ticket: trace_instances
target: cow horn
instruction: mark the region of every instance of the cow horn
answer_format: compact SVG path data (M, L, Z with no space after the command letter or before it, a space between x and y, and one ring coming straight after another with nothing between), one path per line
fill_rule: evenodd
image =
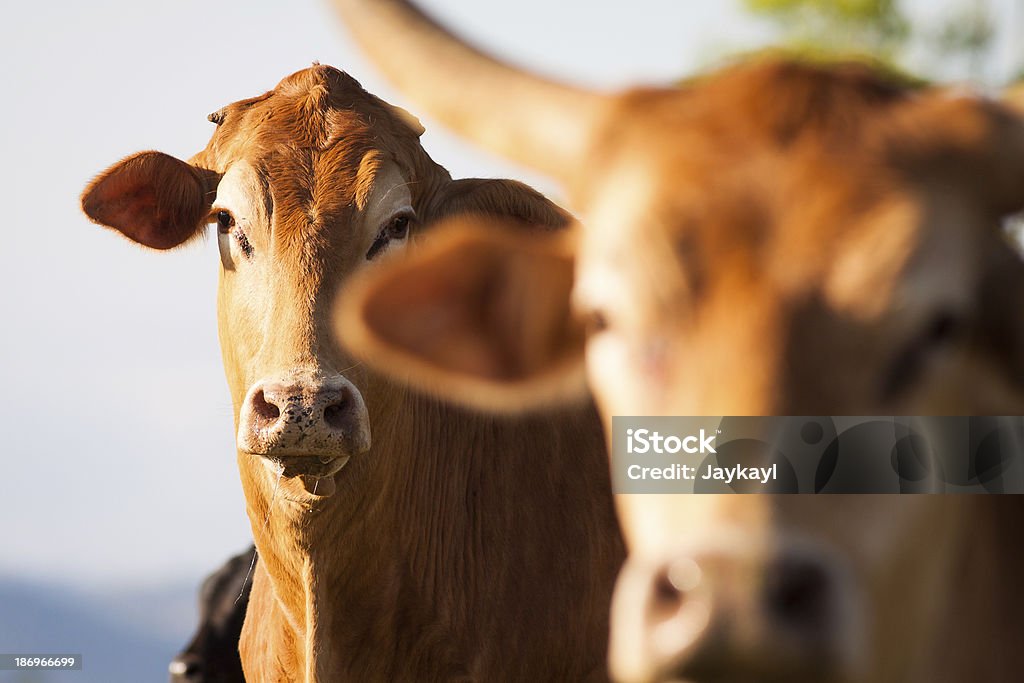
M602 113L605 96L550 81L511 67L465 43L405 0L332 0L363 49L399 90L429 113L461 135L494 152L556 177L566 177L584 152Z

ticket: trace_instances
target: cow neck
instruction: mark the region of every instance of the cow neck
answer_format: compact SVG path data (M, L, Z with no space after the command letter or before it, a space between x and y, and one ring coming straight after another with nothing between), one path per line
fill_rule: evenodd
M969 522L958 557L958 564L942 601L946 606L939 620L939 637L934 639L934 650L925 654L925 671L921 680L943 680L1016 681L1024 667L1024 621L1020 618L1024 609L1024 589L1020 580L1024 572L1024 546L1019 542L1021 525L1024 520L1024 495L995 495L970 496Z
M578 414L570 435L549 416L502 418L475 414L405 390L382 401L365 391L373 427L373 446L369 452L355 458L336 476L337 492L310 508L285 499L276 502L265 534L257 534L261 568L274 594L279 628L289 631L285 641L305 653L309 681L347 679L368 680L414 678L425 670L458 672L473 657L464 635L475 632L480 613L499 609L484 596L503 593L494 584L519 580L510 570L519 562L508 539L516 537L523 511L552 508L552 484L585 468L579 490L599 491L605 465L597 419L583 430ZM396 653L390 662L364 660L368 642ZM589 447L594 457L583 460L552 456L552 448L570 450ZM611 536L607 530L590 527L576 535ZM608 555L621 554L617 538L607 538ZM537 547L536 552L556 555L561 549ZM403 671L394 668L410 662L421 668ZM536 543L554 543L554 531ZM606 518L613 520L610 502ZM603 613L592 619L601 624Z

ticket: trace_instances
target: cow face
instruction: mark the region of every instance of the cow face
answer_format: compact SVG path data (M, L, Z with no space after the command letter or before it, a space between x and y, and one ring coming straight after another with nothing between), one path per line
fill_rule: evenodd
M550 226L565 222L560 212L534 191L509 181L452 181L445 170L433 163L417 142L422 129L412 117L365 92L353 78L328 66L316 66L289 76L267 94L230 105L210 116L218 127L207 147L187 163L157 152L143 152L114 165L93 182L83 196L83 208L94 221L115 228L139 244L160 249L176 247L210 227L217 240L221 263L218 301L221 348L235 410L239 456L245 484L267 494L280 478L285 495L304 500L333 494L334 476L348 461L371 448L371 404L386 413L394 391L365 372L334 343L327 312L335 292L353 272L372 267L377 260L405 248L425 221L454 212L489 212Z
M825 69L774 61L743 66L676 91L640 92L625 95L590 168L576 180L578 202L590 220L581 235L573 303L592 331L586 349L590 380L605 414L943 414L1019 412L1023 379L1019 358L1003 342L1007 335L1020 339L1020 315L997 305L995 291L1020 292L1024 268L999 226L1002 215L1020 208L1024 195L1013 184L1017 163L1002 148L1022 142L1021 124L994 103L933 92L911 93L859 67Z

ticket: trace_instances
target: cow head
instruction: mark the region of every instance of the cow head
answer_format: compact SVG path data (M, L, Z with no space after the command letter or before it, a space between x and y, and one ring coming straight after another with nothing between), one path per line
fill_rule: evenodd
M565 238L514 240L461 228L431 247L432 254L383 273L391 299L399 300L402 279L453 301L457 288L443 286L453 263L489 258L495 263L527 259L535 272L562 273L560 289L546 288L544 297L524 288L521 307L504 307L534 324L510 342L496 325L451 327L464 346L477 339L476 353L440 358L421 348L424 336L407 329L414 317L362 318L385 347L407 347L410 363L424 371L441 366L460 377L480 374L460 361L492 350L493 362L512 357L507 347L533 345L532 355L559 357L570 342L586 356L589 379L604 415L949 414L1016 412L1024 395L1024 319L1005 299L1024 291L1024 267L1000 220L1024 205L1024 187L1017 188L1024 134L1020 121L997 104L975 98L902 88L856 64L829 68L772 60L743 65L675 90L629 92L620 98L579 166L565 172L586 223L568 246ZM487 286L493 296L511 296L521 279L503 275L506 287ZM568 325L554 314L569 300L579 325ZM532 367L510 365L494 374L529 376ZM480 271L482 279L498 271L494 265ZM585 350L578 333L587 329Z
M609 432L613 415L1017 414L1024 404L1024 264L1001 228L1001 219L1024 206L1024 125L998 103L938 90L909 88L860 65L814 66L776 58L752 61L671 89L644 89L608 96L561 87L502 65L459 42L403 2L338 1L365 48L408 94L472 140L562 179L584 223L571 247L531 240L512 245L462 227L433 244L430 253L367 278L341 309L345 326L364 326L359 355L368 358L380 349L415 377L478 376L473 366L432 352L402 314L385 321L366 315L365 306L380 296L401 302L403 287L439 294L431 307L463 313L435 318L433 339L443 334L500 362L510 344L534 357L556 357L581 327L589 331L577 348ZM914 680L951 599L935 601L936 590L948 594L967 553L962 523L970 503L940 498L823 498L624 495L617 502L630 553L613 608L612 668L620 680ZM506 326L468 322L483 306L457 300L474 286L446 287L452 265L483 254L493 263L530 257L535 271L571 272L573 285L521 297ZM498 403L492 390L525 379L532 366L514 363L480 395L488 406ZM530 291L514 277L480 288L495 297ZM402 36L402 50L386 50L372 37L389 28ZM444 72L423 60L412 70L413 55L425 50L445 55ZM570 300L578 324L570 325L554 314ZM507 405L522 408L522 396L507 394ZM496 333L510 326L522 332L512 339ZM898 590L913 575L913 588Z
M446 171L431 160L417 142L423 128L410 115L365 92L355 80L334 68L318 65L289 76L269 93L229 105L209 117L217 126L209 145L187 162L158 152L143 152L118 162L93 181L82 196L83 209L96 222L115 229L133 241L155 249L171 249L194 239L210 225L218 244L221 264L218 301L221 348L235 411L239 459L250 505L262 510L279 477L284 493L301 500L331 495L335 489L334 477L349 460L370 450L373 413L391 410L398 393L363 370L334 344L327 312L336 291L353 272L374 267L376 261L405 247L428 222L452 213L492 213L550 227L564 223L563 214L534 191L512 181L452 180Z

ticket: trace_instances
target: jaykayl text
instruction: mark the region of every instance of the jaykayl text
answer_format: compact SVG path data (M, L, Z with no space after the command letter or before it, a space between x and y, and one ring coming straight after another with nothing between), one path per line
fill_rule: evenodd
M693 480L698 479L720 481L727 484L740 480L755 481L765 484L777 478L777 465L773 464L769 467L745 467L738 465L727 467L708 465L699 472L697 466L674 464L663 467L650 467L634 464L628 467L626 471L627 477L631 480Z

